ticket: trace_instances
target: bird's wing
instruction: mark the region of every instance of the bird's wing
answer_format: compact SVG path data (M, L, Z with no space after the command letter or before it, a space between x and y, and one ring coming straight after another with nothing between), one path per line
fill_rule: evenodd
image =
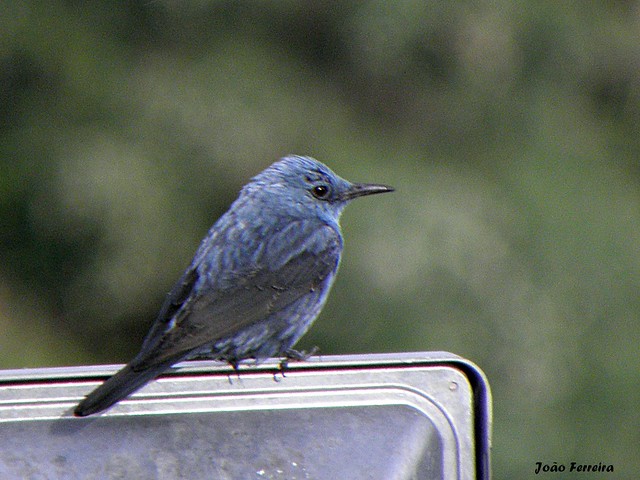
M144 352L151 351L153 347L164 335L169 328L176 314L183 308L190 298L194 289L199 276L196 265L191 264L178 281L166 297L155 321L151 327L145 338L138 357L140 357Z
M220 339L228 337L284 308L320 286L325 279L336 271L342 247L342 239L336 230L326 225L321 227L308 225L304 222L293 222L274 236L263 246L262 259L253 265L261 265L238 275L233 287L222 290L207 288L195 289L200 273L196 264L187 270L169 295L139 354L131 363L134 370L141 370L173 358L185 356L196 349Z

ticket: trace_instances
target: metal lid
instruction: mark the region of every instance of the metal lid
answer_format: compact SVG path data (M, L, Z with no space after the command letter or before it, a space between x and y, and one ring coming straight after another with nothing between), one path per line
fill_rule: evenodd
M491 417L490 391L485 376L473 363L446 352L312 357L308 362L290 363L284 378L278 371L278 360L241 367L239 377L230 367L211 361L184 362L103 414L80 419L72 417L72 409L84 395L117 370L119 366L81 367L0 371L0 421L4 447L0 450L0 479L25 478L41 473L46 478L167 478L264 479L455 479L488 478Z

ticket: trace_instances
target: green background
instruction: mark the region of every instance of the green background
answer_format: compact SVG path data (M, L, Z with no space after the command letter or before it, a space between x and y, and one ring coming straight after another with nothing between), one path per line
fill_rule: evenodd
M636 478L640 468L639 284L640 280L640 4L631 1L355 2L234 1L60 2L5 1L0 10L0 368L125 362L134 355L164 296L190 260L201 238L249 178L288 152L314 156L351 181L391 183L396 193L356 201L342 216L346 245L341 271L325 310L299 347L319 346L324 354L446 350L471 359L486 372L494 392L494 473L496 478L532 478L536 463L613 463L616 478Z

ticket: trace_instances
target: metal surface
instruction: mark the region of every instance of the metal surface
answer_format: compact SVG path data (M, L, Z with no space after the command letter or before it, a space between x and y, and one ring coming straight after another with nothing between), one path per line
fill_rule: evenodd
M72 417L71 410L85 394L117 370L119 366L0 371L0 478L145 478L284 479L468 479L489 477L490 395L485 377L475 365L450 353L425 353L314 357L309 362L291 363L284 378L277 371L277 361L242 368L239 377L227 366L207 361L184 363L101 415L81 419Z

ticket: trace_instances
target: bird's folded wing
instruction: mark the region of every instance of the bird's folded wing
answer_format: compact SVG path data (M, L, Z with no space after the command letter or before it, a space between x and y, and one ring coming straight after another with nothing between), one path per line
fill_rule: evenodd
M169 295L144 343L140 353L131 363L134 370L144 369L172 358L179 358L203 346L228 337L284 308L320 286L326 278L335 273L338 266L342 244L341 236L330 226L317 227L307 235L300 235L300 230L293 237L301 240L292 242L292 229L299 228L305 229L305 225L292 225L271 238L263 250L264 260L255 263L261 266L239 274L234 286L223 290L203 289L200 293L194 288L198 281L198 266L194 265L186 271Z

